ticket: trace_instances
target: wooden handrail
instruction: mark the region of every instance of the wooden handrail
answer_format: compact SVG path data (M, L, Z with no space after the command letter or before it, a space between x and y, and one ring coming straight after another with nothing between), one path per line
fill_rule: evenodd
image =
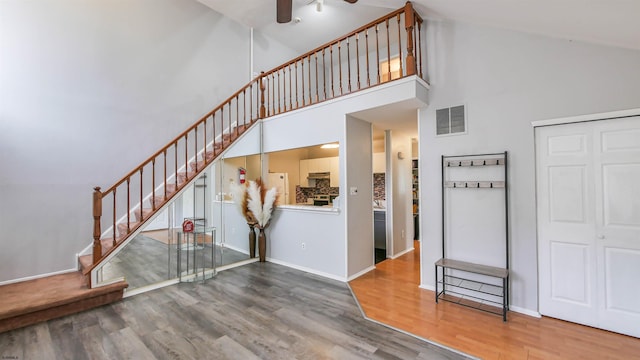
M224 101L218 106L203 116L186 130L172 140L161 149L145 160L139 165L109 188L101 193L105 195L112 192L117 187L125 182L127 178L129 178L139 171L139 169L149 164L154 159L161 155L165 151L176 144L190 132L211 116L228 104L233 99L251 86L259 80L258 78L252 80L246 85Z
M250 126L261 119L301 108L378 85L399 78L415 75L423 77L423 63L421 27L423 20L408 1L405 6L356 29L345 35L326 43L266 72L261 73L128 173L105 191L96 186L93 195L93 216L94 220L92 265L90 271L135 232L176 194L202 171ZM103 254L101 223L104 209L109 214L113 237L107 249ZM398 74L392 73L392 44L397 53ZM143 202L150 197L150 208L144 209ZM161 192L156 192L157 183L164 188ZM132 222L132 214L139 220ZM386 69L380 68L385 61Z
M382 23L386 20L398 15L406 11L406 7L403 7L379 18L374 20L367 24L358 28L343 36L337 39L332 40L289 61L264 73L269 74L293 64L298 61L311 55L316 52L318 52L325 48L328 48L341 42L367 29L371 28L375 25ZM408 6L412 7L411 2L407 2Z

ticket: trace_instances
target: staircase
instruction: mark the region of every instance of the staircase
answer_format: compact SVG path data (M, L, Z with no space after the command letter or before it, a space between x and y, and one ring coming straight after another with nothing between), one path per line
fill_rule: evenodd
M99 258L103 259L126 241L134 236L145 223L177 194L199 176L216 158L220 154L251 127L258 119L254 119L251 123L235 126L221 136L220 141L214 142L207 147L202 149L201 154L187 162L187 166L183 166L182 171L178 171L160 185L160 195L156 195L155 186L148 199L138 202L144 205L134 210L129 209L125 222L114 222L116 232L112 231L109 237L100 237L98 246L94 246L94 253L80 256L78 259L82 275L88 275L94 267L95 261L95 249L100 248ZM108 192L101 192L97 187L94 193L94 200L103 198Z
M96 187L93 193L93 210L94 226L92 252L78 257L80 273L61 275L0 287L0 293L11 294L13 301L7 301L4 308L0 305L0 332L99 306L122 299L124 289L129 285L123 281L98 283L98 269L121 249L159 212L188 186L223 153L262 119L313 105L408 76L417 76L424 79L423 66L424 62L422 28L423 21L410 2L405 6L324 45L308 52L270 71L262 73L106 190ZM26 294L36 295L31 299L24 300ZM47 283L50 289L44 290Z

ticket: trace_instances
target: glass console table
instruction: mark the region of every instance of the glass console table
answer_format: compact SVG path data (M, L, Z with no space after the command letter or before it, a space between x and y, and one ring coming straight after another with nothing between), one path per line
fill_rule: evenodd
M204 281L216 275L215 245L216 245L216 227L208 227L196 226L193 232L184 232L181 230L177 231L177 274L180 282L194 282L200 280ZM186 265L184 269L182 265Z

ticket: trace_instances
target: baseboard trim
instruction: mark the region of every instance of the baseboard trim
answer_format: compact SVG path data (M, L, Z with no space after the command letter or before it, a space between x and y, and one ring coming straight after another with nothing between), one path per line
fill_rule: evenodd
M180 283L178 279L172 279L165 281L134 289L127 291L126 289L123 295L123 298L126 298L144 293L154 290L173 285Z
M418 288L431 291L435 291L435 287L432 286L427 284L422 284L418 286L420 287Z
M241 261L236 262L231 264L219 266L220 267L216 267L216 272L220 272L238 267L253 263L259 261L259 258L255 257L257 258L251 258Z
M510 305L509 308L510 311L514 312L533 317L537 318L541 318L542 317L540 313L536 311L531 310L515 306Z
M14 279L0 282L0 286L27 281L51 276L64 274L78 271L77 267L72 269L62 270L60 271L42 274Z
M249 251L245 249L243 249L233 246L229 245L225 243L217 243L217 245L222 247L228 249L239 252L246 255L249 255Z
M347 281L351 281L373 270L375 270L375 266L371 266L367 268L349 277L348 277Z
M415 248L411 247L411 248L405 250L397 254L390 256L391 259L395 259L399 257L412 251L414 251Z
M298 270L310 273L316 275L335 280L342 282L347 282L348 280L344 277L337 276L333 274L326 273L309 268L300 266L283 261L270 258L266 258L267 261L280 265L289 267Z

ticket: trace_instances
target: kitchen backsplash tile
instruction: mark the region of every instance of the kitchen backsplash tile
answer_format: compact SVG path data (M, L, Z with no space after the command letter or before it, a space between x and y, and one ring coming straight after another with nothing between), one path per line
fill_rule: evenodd
M316 187L302 187L299 185L296 186L296 203L306 203L308 198L312 198L316 195L323 194L339 194L339 187L330 187L330 179L316 179Z
M386 200L385 187L385 173L374 173L373 176L373 184L374 188L373 195L373 200Z

